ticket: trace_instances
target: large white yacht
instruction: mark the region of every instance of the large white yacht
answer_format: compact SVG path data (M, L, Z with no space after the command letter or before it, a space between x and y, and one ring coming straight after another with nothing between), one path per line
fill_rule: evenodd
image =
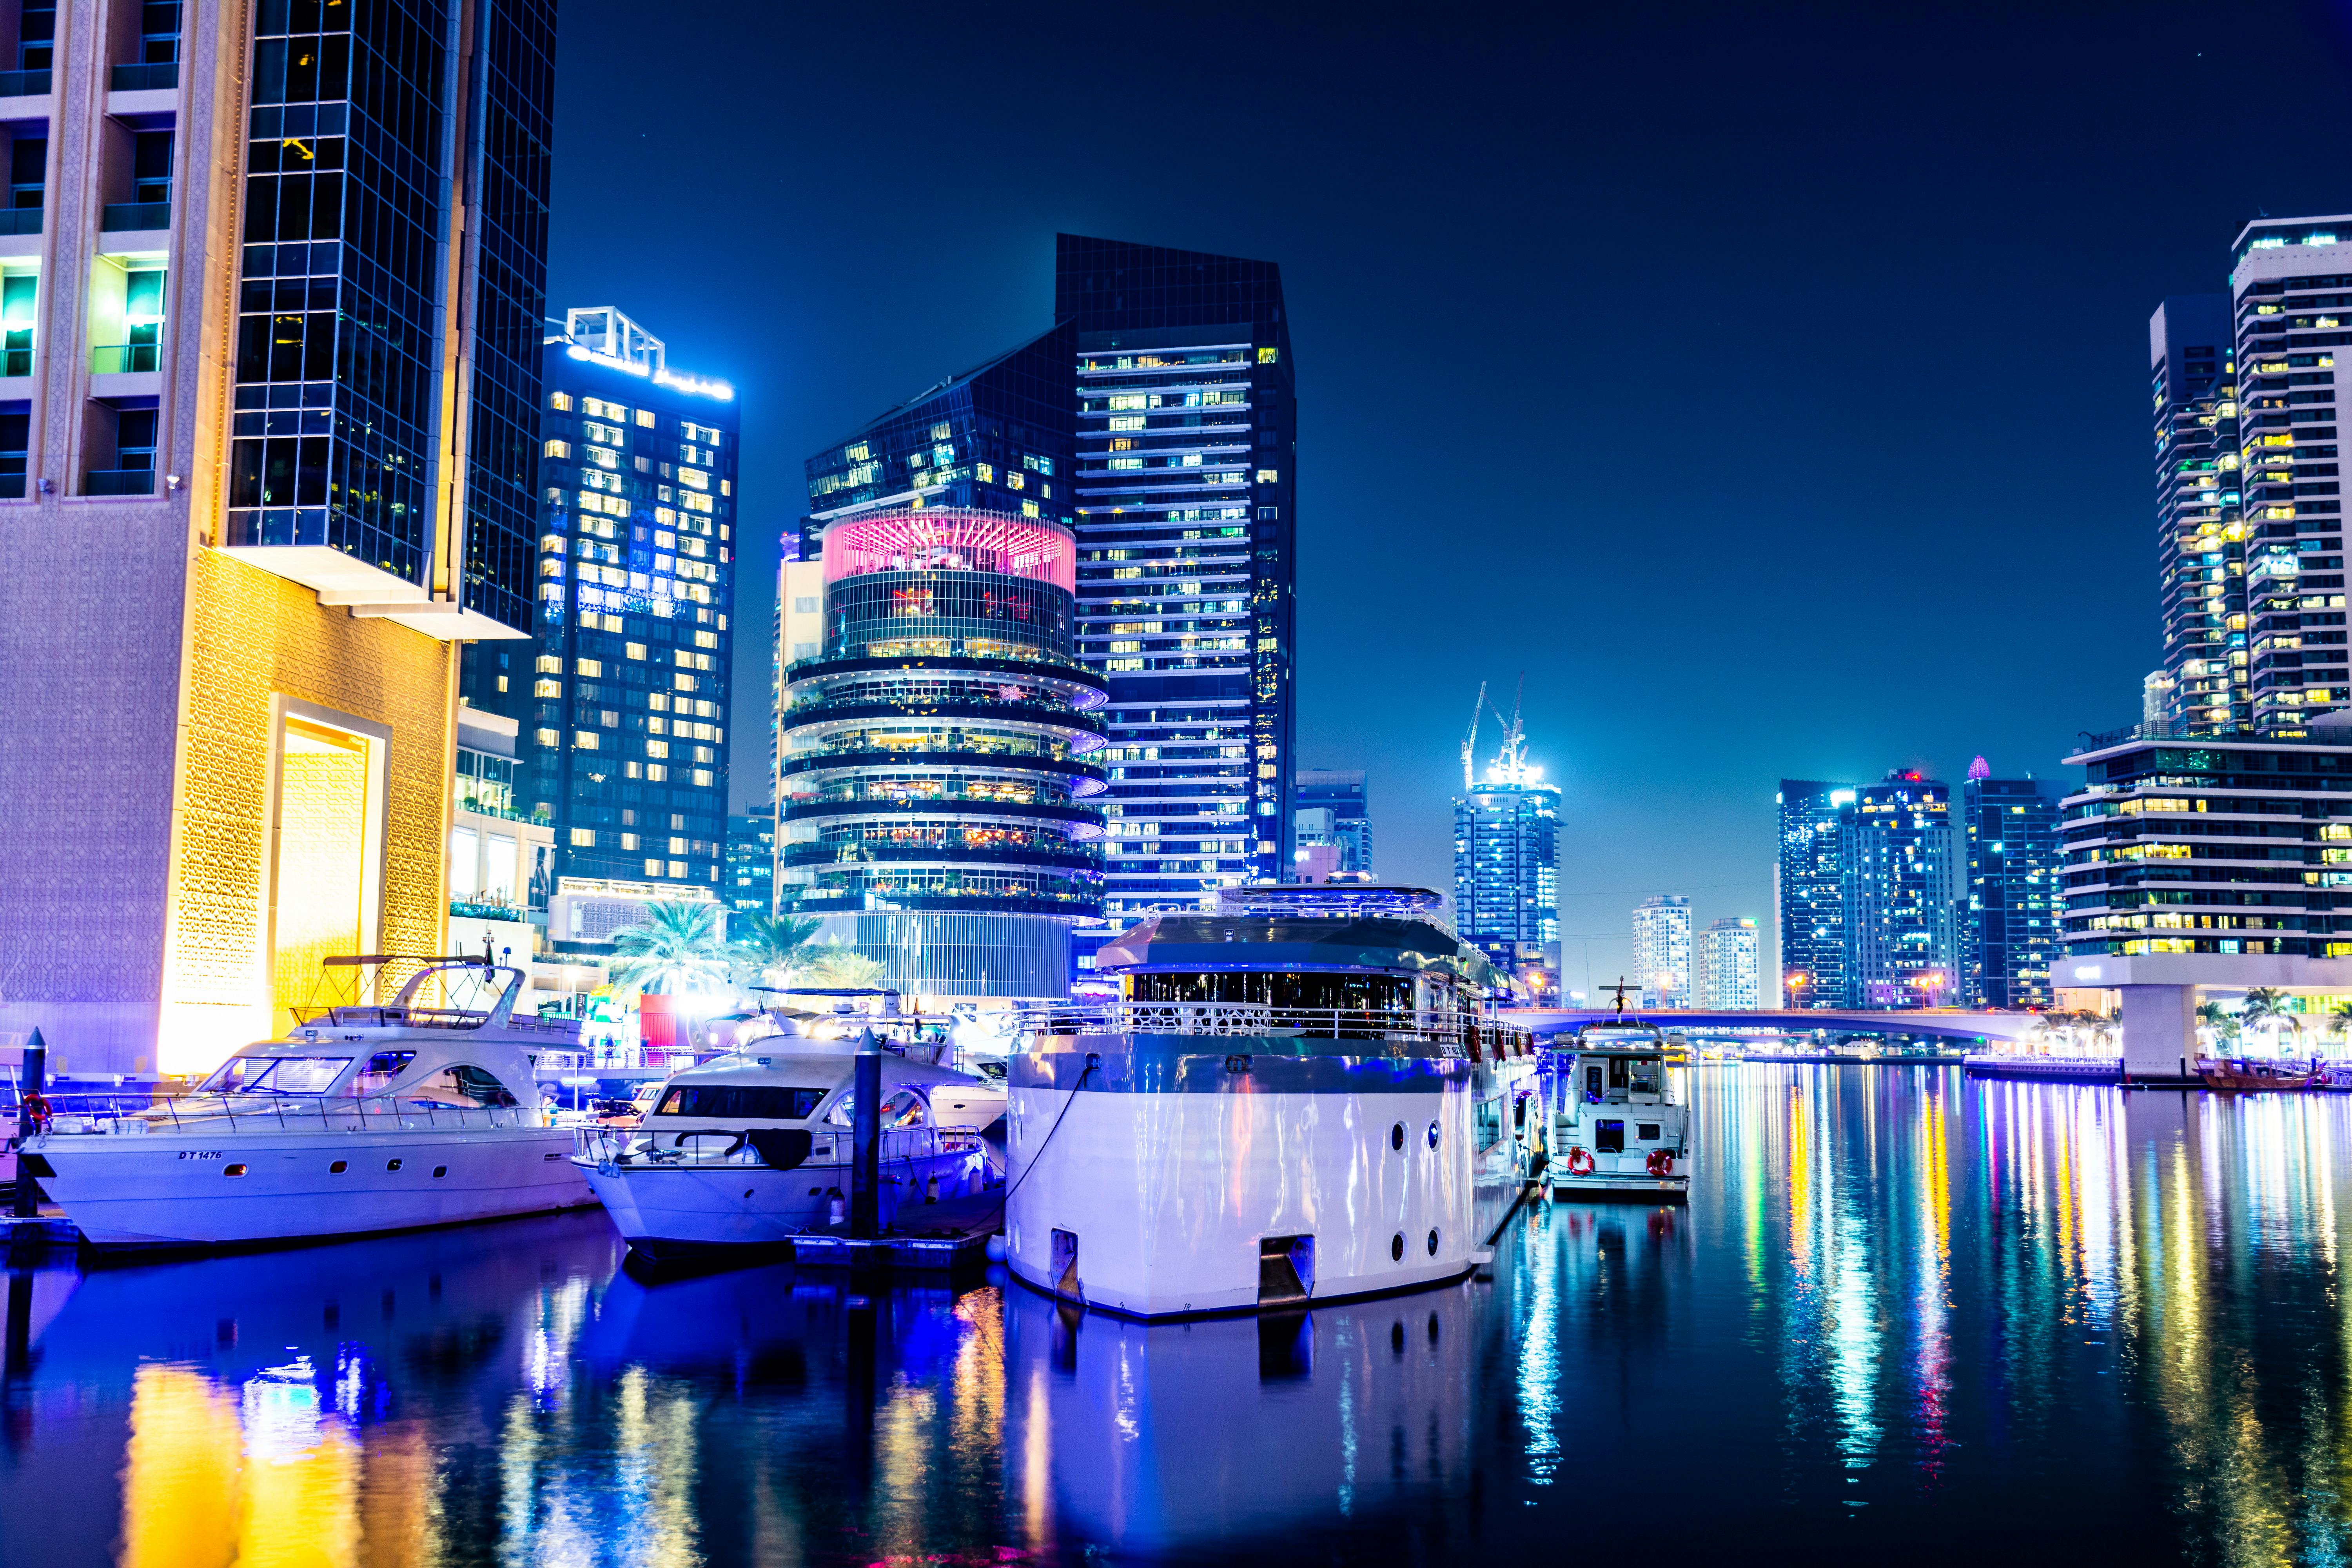
M408 1229L581 1205L594 1200L571 1157L572 1132L549 1126L534 1071L539 1052L572 1047L577 1025L513 1017L523 972L475 960L428 960L389 1005L331 1006L307 1017L285 1037L243 1047L190 1094L141 1109L80 1116L61 1103L48 1131L28 1140L22 1158L90 1243L104 1247L235 1246ZM426 1006L418 1000L436 976L443 985L501 986L486 1008Z
M856 1041L773 1035L750 1042L736 1053L670 1076L643 1121L632 1128L580 1128L574 1163L633 1249L654 1260L788 1247L794 1237L821 1232L843 1216L851 1189ZM890 1226L902 1205L979 1193L991 1170L982 1131L1003 1116L1003 1092L973 1077L908 1054L884 1052L881 1073L879 1224Z
M1006 1261L1032 1287L1142 1319L1278 1308L1423 1286L1464 1276L1525 1180L1526 1152L1541 1134L1517 1109L1528 1037L1480 1011L1502 983L1485 955L1445 926L1439 895L1422 889L1342 885L1227 889L1216 911L1152 914L1098 950L1097 972L1121 984L1117 1002L1041 1011L1012 1062ZM1482 1226L1481 1172L1495 1193ZM1522 1063L1507 1074L1481 1075L1494 1062ZM1511 1153L1487 1158L1507 1137Z

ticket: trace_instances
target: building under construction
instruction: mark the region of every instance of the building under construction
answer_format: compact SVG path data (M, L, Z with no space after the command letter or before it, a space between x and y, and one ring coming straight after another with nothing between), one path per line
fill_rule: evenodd
M1482 688L1462 752L1465 793L1454 802L1454 917L1458 931L1508 973L1530 980L1533 990L1556 990L1559 960L1558 875L1559 789L1541 782L1541 769L1526 762L1525 737L1517 705L1507 721L1501 748L1480 779L1474 766L1479 714L1491 708Z

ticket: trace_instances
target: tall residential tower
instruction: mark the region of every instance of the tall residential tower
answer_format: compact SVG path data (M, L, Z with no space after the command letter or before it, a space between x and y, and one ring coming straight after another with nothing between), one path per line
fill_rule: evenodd
M538 322L542 306L554 7L545 0L138 5L122 1L0 11L0 49L22 67L0 109L16 189L0 243L0 701L14 719L0 740L0 784L16 805L0 826L0 1029L41 1027L70 1074L195 1070L290 1020L293 1005L329 995L318 960L337 953L444 952L458 641L522 637L530 628Z
M1076 330L1079 654L1108 679L1110 789L1106 912L1118 919L1152 909L1205 906L1217 888L1289 875L1295 715L1296 375L1278 266L1271 263L1062 234L1057 240L1055 318Z
M1645 900L1633 913L1633 960L1644 1005L1665 1007L1687 1006L1692 999L1692 919L1689 900L1685 896L1657 895Z
M1965 903L1961 938L1964 1001L1969 1005L2011 1009L2049 1007L2053 1002L2049 966L2061 950L2063 846L2060 835L2062 786L2052 781L1994 779L1983 757L1977 757L1969 770L1960 802Z

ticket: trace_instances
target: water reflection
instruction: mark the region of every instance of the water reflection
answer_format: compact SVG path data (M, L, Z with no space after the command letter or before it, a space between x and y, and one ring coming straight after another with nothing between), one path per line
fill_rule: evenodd
M1594 1500L1668 1499L1679 1551L1753 1550L1759 1538L1949 1562L1988 1554L2255 1563L2341 1561L2352 1549L2352 1306L2339 1282L2350 1097L2247 1099L1968 1081L1954 1071L1753 1065L1696 1074L1701 1158L1686 1211L1564 1205L1524 1215L1505 1235L1494 1281L1271 1319L1150 1327L1072 1313L1017 1288L864 1289L779 1266L653 1281L628 1275L601 1215L573 1215L278 1254L92 1271L17 1268L0 1279L0 1563L26 1564L1018 1563L1119 1559L1382 1561L1655 1545L1656 1509L1594 1510Z

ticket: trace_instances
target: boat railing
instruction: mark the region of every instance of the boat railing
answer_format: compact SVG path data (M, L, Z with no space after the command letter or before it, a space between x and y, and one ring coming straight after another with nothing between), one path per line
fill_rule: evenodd
M656 1167L771 1169L743 1129L696 1129L676 1131L640 1125L633 1127L581 1126L573 1129L575 1157L602 1165L642 1164ZM880 1160L885 1165L936 1156L979 1152L984 1145L979 1130L927 1125L880 1129ZM812 1131L810 1152L801 1163L820 1165L846 1163L854 1155L854 1132L845 1128Z
M44 1095L48 1110L47 1131L53 1135L104 1134L124 1136L181 1132L447 1131L544 1127L549 1123L545 1110L523 1106L462 1106L389 1097L290 1096L205 1093L156 1098L148 1093L120 1091ZM5 1101L5 1113L16 1115L18 1098L12 1093Z
M1445 1010L1305 1008L1251 1003L1137 1000L1074 1006L1023 1009L1013 1016L1023 1037L1105 1034L1144 1034L1233 1037L1294 1037L1305 1039L1370 1039L1456 1047L1475 1060L1532 1055L1534 1038L1527 1029L1475 1015Z

